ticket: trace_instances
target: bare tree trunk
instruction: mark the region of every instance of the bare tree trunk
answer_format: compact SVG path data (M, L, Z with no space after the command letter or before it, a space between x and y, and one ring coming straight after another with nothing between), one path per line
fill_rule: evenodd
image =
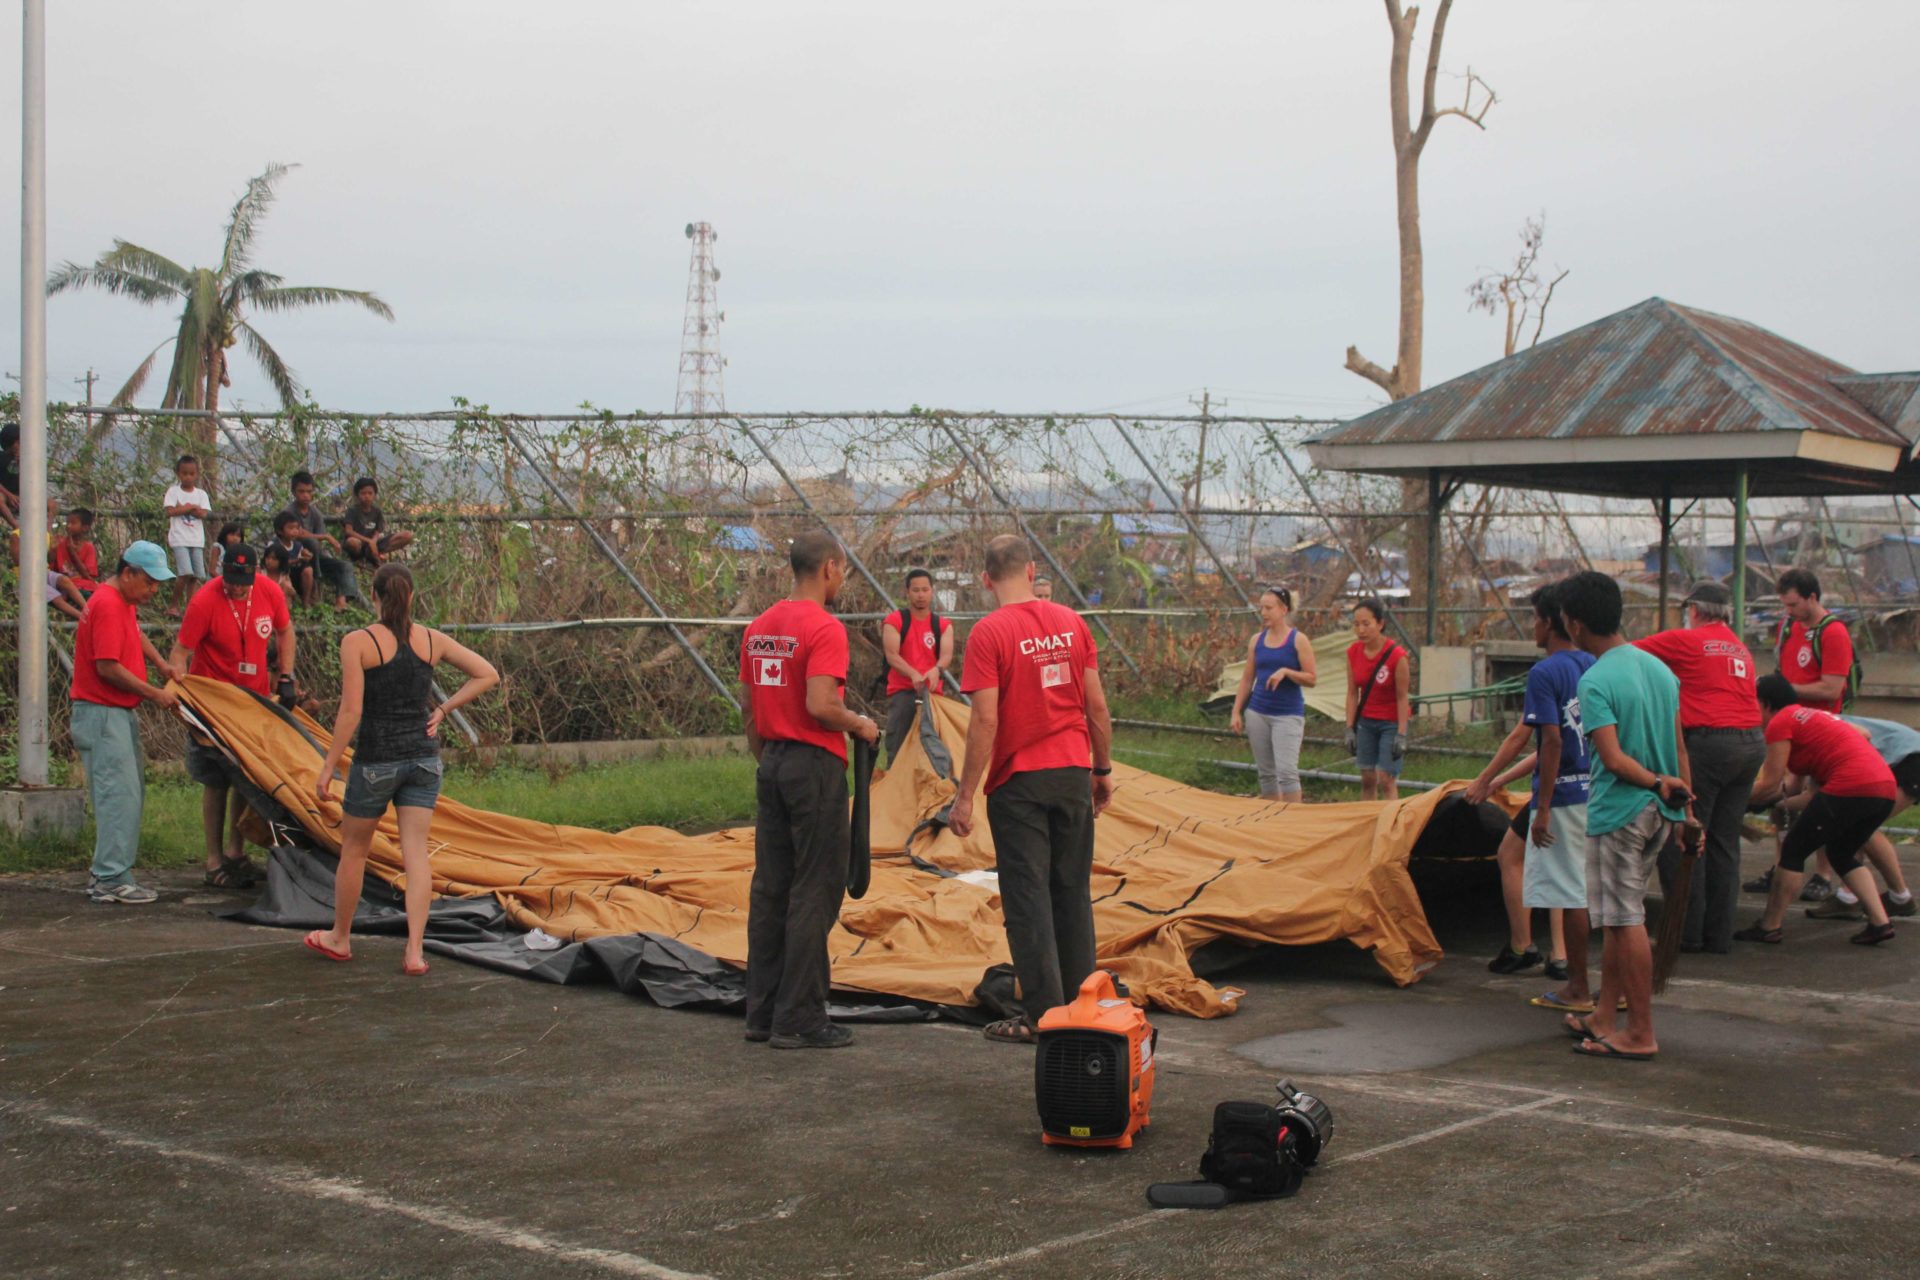
M1439 0L1425 63L1419 120L1414 122L1409 81L1413 43L1419 12L1417 7L1402 10L1399 0L1384 0L1393 40L1389 74L1390 118L1395 159L1396 209L1400 267L1400 303L1395 365L1390 371L1365 358L1355 345L1347 349L1345 367L1375 384L1395 401L1421 389L1424 318L1423 254L1419 221L1418 172L1420 158L1438 118L1457 114L1479 128L1496 97L1469 69L1465 102L1461 107L1437 108L1435 93L1446 25L1453 0ZM1408 570L1410 593L1424 591L1431 548L1425 546L1424 521L1428 495L1424 478L1402 479L1402 508L1409 513ZM1472 98L1475 84L1487 94L1476 112Z

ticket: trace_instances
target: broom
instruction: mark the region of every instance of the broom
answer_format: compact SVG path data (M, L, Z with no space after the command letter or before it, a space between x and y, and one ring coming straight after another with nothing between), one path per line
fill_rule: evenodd
M1690 816L1682 826L1680 863L1675 876L1671 895L1665 906L1653 959L1652 992L1662 995L1677 964L1692 886L1693 874L1702 852L1704 827Z

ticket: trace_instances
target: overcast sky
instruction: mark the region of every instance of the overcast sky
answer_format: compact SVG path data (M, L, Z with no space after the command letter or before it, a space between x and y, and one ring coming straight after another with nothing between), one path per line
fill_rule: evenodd
M941 407L1175 412L1204 384L1244 411L1350 415L1378 397L1340 364L1348 342L1390 365L1397 304L1385 17L1375 0L1232 3L802 3L335 0L323 4L61 0L49 7L50 262L89 260L122 236L189 264L214 265L226 210L268 160L298 162L262 235L259 263L295 282L374 289L394 306L394 324L349 309L259 321L322 404L352 409L442 408L457 394L504 409L672 408L692 219L715 223L730 409ZM1915 164L1920 9L1901 2L1458 0L1442 65L1482 73L1501 94L1484 131L1443 120L1422 167L1430 385L1499 355L1499 323L1464 306L1468 282L1511 256L1523 217L1546 210L1547 260L1572 269L1549 316L1550 334L1657 295L1755 321L1865 371L1920 367L1920 164ZM66 295L49 302L52 394L72 399L89 365L112 391L174 320L117 298ZM18 25L0 43L7 79L0 129L18 139ZM0 330L7 370L18 372L17 282L9 279ZM242 358L231 395L263 407L272 393ZM17 216L1 249L17 262Z

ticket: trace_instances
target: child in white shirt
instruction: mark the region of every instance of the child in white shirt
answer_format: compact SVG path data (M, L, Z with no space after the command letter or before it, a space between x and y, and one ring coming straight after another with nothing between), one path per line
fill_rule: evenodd
M171 549L176 576L169 616L180 617L182 598L207 578L205 521L211 513L207 492L199 488L200 464L193 455L182 455L175 464L176 483L167 490L164 501L164 513L169 517L168 544Z

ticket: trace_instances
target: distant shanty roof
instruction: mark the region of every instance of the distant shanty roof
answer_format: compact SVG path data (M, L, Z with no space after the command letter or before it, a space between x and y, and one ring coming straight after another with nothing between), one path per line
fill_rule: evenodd
M1725 495L1731 487L1736 463L1747 463L1752 494L1906 490L1920 488L1920 477L1904 466L1920 431L1920 373L1865 375L1747 322L1654 298L1340 425L1307 440L1314 464L1330 470L1412 475L1432 469L1475 482L1650 497L1669 485L1676 496Z

